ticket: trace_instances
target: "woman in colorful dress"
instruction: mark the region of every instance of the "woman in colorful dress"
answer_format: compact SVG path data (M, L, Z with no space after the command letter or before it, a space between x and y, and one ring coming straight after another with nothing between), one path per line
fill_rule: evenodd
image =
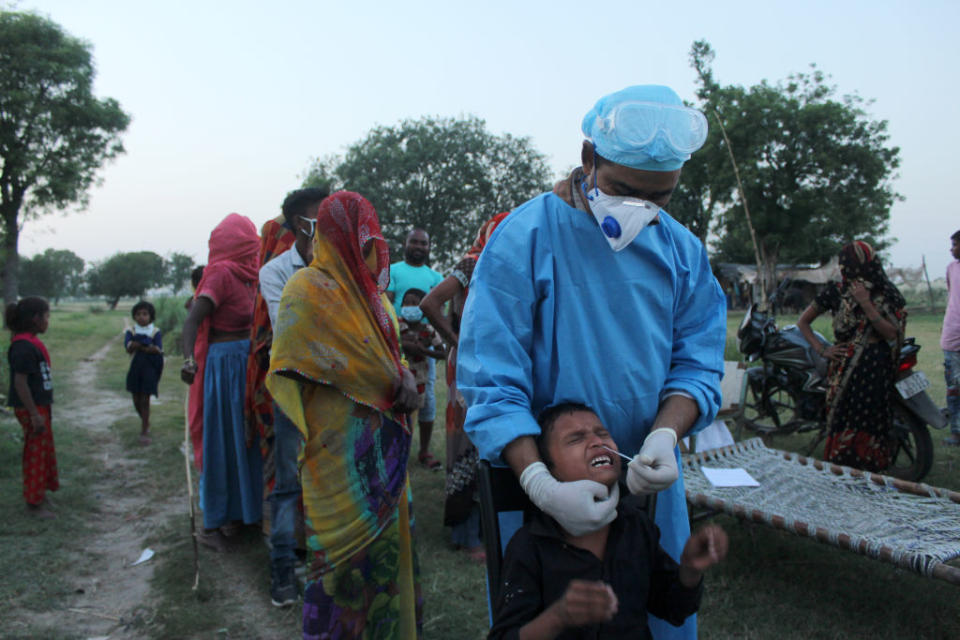
M447 359L446 377L448 386L446 417L446 498L444 508L444 525L452 528L451 536L453 547L464 551L473 559L482 563L485 559L484 548L480 540L479 511L476 495L477 450L464 431L463 427L466 414L466 406L463 398L456 388L456 357L460 320L473 270L484 247L496 228L509 212L502 212L485 222L481 227L471 247L453 269L449 276L427 294L420 306L431 324L451 347ZM451 302L449 317L444 314L443 309L447 301Z
M893 419L890 394L906 321L905 300L886 275L872 247L867 242L857 241L842 247L839 257L842 282L829 284L802 314L796 324L813 349L829 360L827 403L828 434L824 455L827 461L871 471L882 471L890 465L896 443L889 437ZM811 322L823 312L832 312L835 344L825 349L812 333Z
M262 462L258 434L247 431L244 416L245 377L256 280L259 266L259 239L256 228L248 218L232 212L212 231L209 242L209 257L183 328L183 348L185 359L181 372L182 380L191 386L189 401L190 428L195 460L201 470L199 494L205 527L199 541L219 552L231 548L240 524L260 523L262 515Z
M402 361L396 316L384 293L389 281L389 253L373 206L359 194L337 191L321 203L317 217L312 264L292 275L284 290L274 333L267 387L280 409L298 426L305 440L300 463L308 553L308 568L303 615L303 638L360 638L407 639L419 637L423 622L417 562L413 547L411 500L406 468L412 439L406 415L417 403L415 379Z

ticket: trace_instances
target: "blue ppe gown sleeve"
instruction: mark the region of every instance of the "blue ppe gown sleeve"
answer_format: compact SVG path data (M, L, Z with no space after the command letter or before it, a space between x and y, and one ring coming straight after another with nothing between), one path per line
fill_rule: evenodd
M539 435L540 431L531 408L533 365L531 356L534 309L536 298L534 283L525 273L511 278L473 278L465 305L458 348L457 371L458 390L463 394L469 406L465 429L481 456L496 465L506 465L500 455L504 447L518 437ZM481 258L478 267L486 261L488 271L508 274L513 267L504 263L493 253L489 259ZM478 316L477 323L465 319ZM496 345L485 349L483 345Z
M686 259L689 269L679 281L679 291L674 319L673 342L670 369L664 385L664 394L678 391L688 394L698 405L700 412L699 418L687 433L693 435L713 422L721 404L720 380L723 372L723 346L726 340L726 308L724 295L712 272L705 247L691 247Z

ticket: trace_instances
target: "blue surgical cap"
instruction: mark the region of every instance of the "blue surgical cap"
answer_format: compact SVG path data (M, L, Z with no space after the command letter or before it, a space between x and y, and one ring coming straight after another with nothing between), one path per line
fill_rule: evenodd
M707 121L701 112L684 106L678 95L669 87L657 85L639 85L629 87L601 98L583 118L582 127L583 134L592 141L598 154L612 162L633 168L651 171L673 171L679 169L692 153L701 147L706 139Z

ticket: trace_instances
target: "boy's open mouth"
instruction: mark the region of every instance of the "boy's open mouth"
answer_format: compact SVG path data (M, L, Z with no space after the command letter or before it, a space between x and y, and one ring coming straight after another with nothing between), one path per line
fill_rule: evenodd
M590 466L593 467L612 466L612 459L609 455L605 454L601 454L590 461Z

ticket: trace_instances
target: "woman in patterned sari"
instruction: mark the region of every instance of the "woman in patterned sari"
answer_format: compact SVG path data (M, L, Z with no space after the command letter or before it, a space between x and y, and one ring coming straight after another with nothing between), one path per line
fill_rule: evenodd
M466 412L465 401L456 389L456 355L460 320L473 270L484 247L496 228L509 212L501 212L482 225L472 246L446 279L431 290L421 303L421 308L433 326L451 347L447 359L446 377L448 386L446 417L446 496L444 508L444 525L452 528L451 536L454 547L465 551L474 559L481 562L486 558L479 536L479 511L476 499L476 474L478 459L477 449L468 438L463 428ZM443 314L443 309L447 301L451 301L449 318Z
M871 471L882 471L890 465L895 443L890 437L893 419L890 398L898 354L903 340L906 317L904 298L887 277L871 246L865 242L857 241L844 246L839 255L842 282L829 284L802 314L796 324L812 347L829 361L827 400L828 435L824 455L827 461ZM816 339L810 326L816 316L828 311L832 313L835 345L825 348Z
M421 634L422 612L417 563L412 542L411 500L406 468L411 440L406 414L416 406L417 396L413 377L402 361L395 314L383 293L389 280L389 254L373 206L359 194L338 191L322 202L317 216L313 263L293 275L284 289L275 330L267 387L278 405L304 435L301 469L309 561L303 613L303 638L416 638Z

